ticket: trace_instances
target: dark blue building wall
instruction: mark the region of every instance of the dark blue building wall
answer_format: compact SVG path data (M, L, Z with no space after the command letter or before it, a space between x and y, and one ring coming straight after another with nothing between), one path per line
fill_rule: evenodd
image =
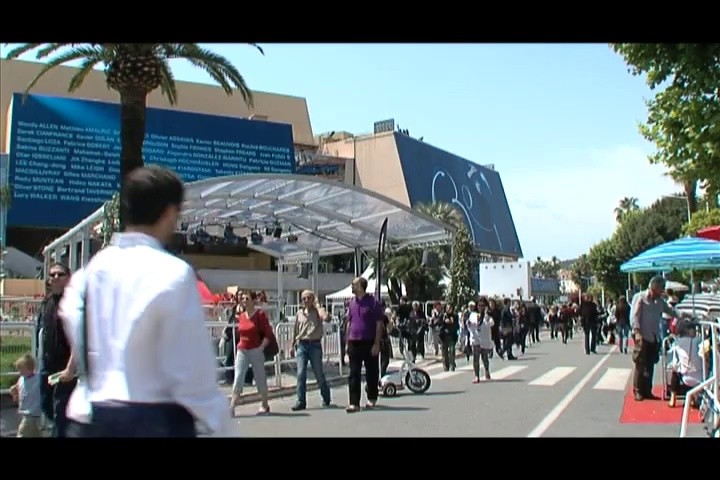
M12 205L8 213L8 225L16 226L67 228L74 225L94 211L118 189L120 166L120 106L113 103L29 94L23 103L22 94L15 94L11 108L9 144L10 178L14 194ZM164 109L148 108L146 118L146 135L144 149L144 163L162 165L174 170L187 182L213 177L248 173L294 173L295 164L292 130L291 125Z
M493 170L479 165L403 134L395 132L394 136L410 202L414 206L420 203L445 202L454 206L463 214L472 239L477 248L485 252L522 257L522 250L499 173Z

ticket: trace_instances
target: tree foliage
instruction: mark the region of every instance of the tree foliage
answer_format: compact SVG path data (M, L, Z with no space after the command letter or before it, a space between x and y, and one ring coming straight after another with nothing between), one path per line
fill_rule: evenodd
M635 211L639 209L638 199L634 197L625 197L619 201L618 207L615 208L615 215L617 223L621 223L623 219L628 212Z
M468 303L475 296L473 272L474 273L472 260L473 256L473 246L467 228L462 224L457 230L455 234L453 252L454 256L451 267L450 274L451 282L449 292L447 298L447 302L457 308Z
M702 210L695 213L691 216L691 221L683 226L682 233L684 235L696 236L697 232L702 229L707 227L720 225L720 209L716 208L707 211Z
M627 284L626 276L620 270L621 262L616 252L616 245L613 238L609 238L600 241L592 247L589 251L587 259L593 273L597 280L605 289L607 294L612 297L616 297L625 291Z
M619 268L624 262L657 245L674 240L680 237L682 229L687 217L685 202L677 198L672 197L660 199L647 208L630 211L626 213L612 236L595 244L588 253L588 262L593 275L610 295L618 295L625 291L626 285L626 276L620 272ZM651 274L634 274L635 283L644 284Z
M561 262L555 255L551 259L545 260L540 257L536 259L532 266L532 272L534 276L547 279L558 279L558 273L562 266Z
M613 239L618 260L622 263L647 250L660 244L677 239L681 234L682 228L687 218L686 206L683 200L671 197L659 200L649 207L638 211L628 216L615 232Z
M589 280L593 273L592 268L588 260L588 255L583 254L571 265L570 270L571 280L583 290L587 288Z
M440 284L444 274L450 266L450 246L427 248L428 253L437 259L437 265L430 266L422 264L423 250L416 248L404 248L396 250L389 249L386 253L383 263L384 267L384 277L387 282L389 295L394 304L402 295L402 288L404 284L406 295L413 300L424 301L442 298L443 289ZM450 204L441 202L417 204L415 209L420 213L443 223L456 230L465 225L464 221L458 210ZM375 258L371 264L376 265Z
M613 44L612 48L623 57L634 75L645 75L648 86L657 92L653 98L647 101L648 113L647 121L640 126L641 134L656 146L656 152L650 156L650 162L667 165L674 180L682 184L686 193L693 192L688 198L693 212L696 206L694 192L698 180L714 195L720 192L720 44L669 44Z

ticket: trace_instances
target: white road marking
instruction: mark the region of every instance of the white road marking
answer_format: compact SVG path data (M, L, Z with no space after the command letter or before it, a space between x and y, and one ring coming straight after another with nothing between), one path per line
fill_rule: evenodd
M571 403L579 394L584 387L598 370L607 362L611 354L616 351L617 346L613 346L596 364L568 393L527 436L529 438L537 438L543 435L554 422L558 419Z
M448 371L440 372L437 374L430 376L434 380L440 380L451 377L461 374L461 372L456 370L457 371Z
M494 372L493 373L492 368L490 372L493 380L501 380L507 378L528 368L528 365L512 365L514 366L509 366Z
M529 385L536 386L552 386L556 384L572 373L577 367L568 367L562 366L560 367L556 367L534 380L528 383Z
M632 368L608 368L607 370L592 389L599 390L622 391L625 390L629 377L632 371Z

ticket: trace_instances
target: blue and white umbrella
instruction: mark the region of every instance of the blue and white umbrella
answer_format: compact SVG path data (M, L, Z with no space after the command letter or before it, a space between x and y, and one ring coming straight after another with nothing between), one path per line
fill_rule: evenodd
M675 269L686 270L707 270L720 269L720 242L696 237L687 237L659 245L644 252L621 265L620 270L627 273L671 271Z

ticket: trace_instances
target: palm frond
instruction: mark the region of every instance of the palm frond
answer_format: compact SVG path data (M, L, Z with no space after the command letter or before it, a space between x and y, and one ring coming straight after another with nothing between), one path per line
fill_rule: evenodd
M103 63L107 64L109 60L107 56L107 52L101 49L101 47L91 47L98 54L87 57L81 64L77 73L71 78L68 90L71 93L78 89L93 69L98 63Z
M164 60L160 62L160 68L162 76L162 80L160 84L161 93L166 97L171 105L176 105L178 96L175 79L171 69L167 61Z
M30 82L26 88L23 99L25 98L29 92L47 72L57 67L69 62L82 59L86 62L94 60L93 65L103 61L104 57L102 55L101 49L96 49L87 45L86 47L77 47L72 49L49 60Z
M185 43L183 44L161 44L159 49L166 58L171 59L185 59L195 66L202 69L208 73L214 81L218 83L228 95L232 95L235 88L239 91L245 102L249 107L253 107L253 95L240 72L227 58L209 50L202 48L198 45L193 43Z
M248 45L255 48L264 56L264 50L258 45L254 43L249 43Z
M5 59L14 59L19 57L43 45L43 43L25 43L13 49L5 55Z
M36 55L36 59L40 60L44 58L49 56L58 50L64 47L73 45L75 44L61 43L48 43L43 48L38 51Z

